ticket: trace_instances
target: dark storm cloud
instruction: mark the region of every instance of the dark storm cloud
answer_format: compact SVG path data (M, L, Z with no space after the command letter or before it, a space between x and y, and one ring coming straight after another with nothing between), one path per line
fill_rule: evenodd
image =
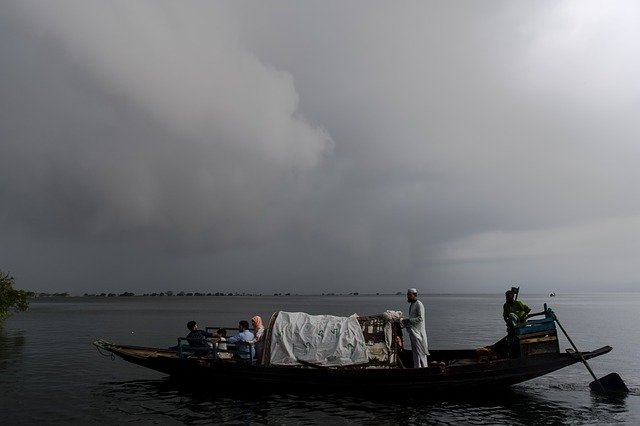
M21 3L14 7L28 16L13 26L23 57L12 62L5 90L12 101L4 129L3 156L9 165L4 178L16 181L3 189L25 199L11 215L45 231L80 238L148 238L181 243L187 248L222 249L230 245L258 241L280 231L304 194L308 176L331 150L332 142L325 130L309 124L296 112L297 96L289 75L266 66L230 41L229 30L216 24L224 19L215 7L204 7L215 30L208 30L206 39L179 24L194 12L168 4L94 4L64 3L75 13L68 17L54 14L59 5ZM78 16L92 18L87 22L76 24Z
M19 1L3 3L0 30L2 117L0 124L0 194L7 208L0 217L2 267L26 278L32 288L65 290L190 288L259 291L395 291L410 283L429 291L496 291L515 280L545 292L548 285L572 287L633 282L640 202L629 194L638 183L637 107L638 35L634 25L639 9L632 3L563 2L458 4L440 2L343 4L319 2L292 3Z

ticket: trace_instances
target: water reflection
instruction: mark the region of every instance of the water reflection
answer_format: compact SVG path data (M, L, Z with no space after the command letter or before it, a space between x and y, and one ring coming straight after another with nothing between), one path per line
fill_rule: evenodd
M21 360L26 338L24 331L16 331L8 332L0 322L0 372L14 367L14 364L20 362Z
M163 423L172 422L183 424L322 424L499 424L521 425L536 424L572 424L614 422L624 419L627 408L624 400L615 402L593 396L591 405L575 405L554 401L552 396L540 395L521 389L508 389L492 396L476 395L435 399L426 399L416 395L406 396L385 394L382 387L378 398L365 398L328 394L311 396L286 394L263 396L244 394L226 395L219 392L220 384L212 383L209 389L188 386L167 379L105 383L94 389L94 400L107 401L100 406L114 419L121 422L134 421Z
M594 418L597 419L598 423L624 422L628 419L627 414L629 410L627 403L628 395L603 395L592 393L591 396L591 411L594 415Z

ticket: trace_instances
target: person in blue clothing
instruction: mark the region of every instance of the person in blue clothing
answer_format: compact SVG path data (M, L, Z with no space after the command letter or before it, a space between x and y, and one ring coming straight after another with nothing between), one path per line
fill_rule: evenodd
M249 329L249 325L247 321L243 320L239 322L239 328L238 326L239 333L226 339L226 342L232 344L236 344L238 348L238 352L237 356L243 360L250 361L254 354L253 346L248 344L241 344L244 343L248 343L253 341L255 337L253 333Z
M215 336L211 333L208 333L205 331L198 329L196 321L190 321L186 324L189 331L190 331L186 338L190 346L196 348L210 348L211 346L209 342L205 339Z

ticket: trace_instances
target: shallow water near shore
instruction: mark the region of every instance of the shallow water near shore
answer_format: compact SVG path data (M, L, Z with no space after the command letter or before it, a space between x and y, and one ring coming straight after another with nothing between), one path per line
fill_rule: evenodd
M201 383L193 387L172 381L166 375L101 355L91 343L98 338L125 344L166 347L176 344L176 337L184 335L186 321L194 319L202 326L235 326L239 320L258 314L267 322L273 312L280 310L339 315L382 313L386 309L407 310L405 296L277 296L125 297L110 298L78 297L33 300L28 311L9 318L0 330L0 407L3 424L80 424L95 422L111 425L127 423L152 424L498 424L605 424L640 422L640 363L636 360L640 342L640 329L634 325L640 301L639 293L562 295L550 298L545 295L522 295L524 301L535 311L541 311L544 302L551 306L580 350L591 350L606 345L614 347L612 352L589 362L598 376L618 371L632 392L625 398L605 398L591 394L588 384L593 380L583 365L578 364L492 395L469 395L434 399L412 393L404 395L388 394L381 384L377 398L326 394L312 396L283 394L256 397L251 391L244 395L221 396L225 383ZM504 335L505 328L501 317L502 295L421 295L427 314L427 331L432 349L474 348L493 343ZM561 349L571 347L566 338L560 336Z

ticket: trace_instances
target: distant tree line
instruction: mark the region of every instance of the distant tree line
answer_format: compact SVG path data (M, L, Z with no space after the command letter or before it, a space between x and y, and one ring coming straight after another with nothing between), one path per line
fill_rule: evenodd
M53 293L39 292L33 294L33 297L68 297L71 295L67 292L59 292Z
M132 292L115 293L111 292L109 293L84 293L83 297L129 297L133 296L156 297L162 297L166 296L170 297L197 296L263 296L263 293L217 292L189 292L181 291L176 293L170 290L165 292L161 292L145 293L138 295ZM41 292L37 293L29 293L30 297L69 297L72 295L68 292L62 292L52 293ZM321 293L322 296L345 296L343 295L357 296L361 293L358 292L344 293ZM286 292L288 293L275 292L273 296L298 296L301 294ZM375 293L375 295L380 295L380 293Z
M264 294L223 292L188 292L182 291L175 293L171 290L166 292L162 292L144 293L138 296L156 297L171 296L177 297L190 296L261 296ZM136 294L132 292L125 292L120 294L112 293L101 293L97 294L84 293L83 297L121 297L136 296ZM64 293L65 297L69 295L68 293ZM47 295L44 293L40 293L40 295Z

